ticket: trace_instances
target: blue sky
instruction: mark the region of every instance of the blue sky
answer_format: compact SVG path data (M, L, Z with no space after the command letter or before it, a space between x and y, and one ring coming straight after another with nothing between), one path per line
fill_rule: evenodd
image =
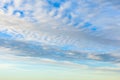
M29 79L30 80L61 80L61 79L66 80L90 80L88 79L97 80L103 80L107 79L112 80L116 80L120 79L119 75L120 73L120 36L119 38L120 32L120 10L119 1L109 0L98 0L94 1L90 0L0 0L0 75L0 79L9 80ZM9 75L6 79L6 74Z

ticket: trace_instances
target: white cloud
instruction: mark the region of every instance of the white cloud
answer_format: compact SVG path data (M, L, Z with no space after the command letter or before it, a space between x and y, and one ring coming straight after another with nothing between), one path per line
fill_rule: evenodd
M7 0L3 0L3 1L4 2L0 1L2 5L0 7L0 31L2 31L6 30L7 33L12 35L11 39L0 39L0 40L5 42L0 44L1 48L0 49L1 58L6 59L14 60L14 59L26 61L32 60L38 58L31 57L28 55L31 55L36 54L41 51L37 50L30 48L31 44L28 43L30 43L35 44L31 46L41 45L42 43L42 48L44 48L43 52L47 51L49 52L51 48L48 48L52 46L57 46L57 48L63 46L70 45L73 47L70 51L66 52L66 55L69 55L70 59L71 58L77 59L76 58L75 54L71 52L85 53L87 55L88 53L97 54L106 53L110 53L119 50L120 43L116 40L119 40L119 20L120 20L118 15L115 16L106 11L106 9L112 10L118 12L118 11L113 9L111 4L110 4L104 0L100 0L92 2L90 1L92 3L96 5L95 7L91 6L89 2L88 3L80 0L76 1L72 0L67 1L63 4L62 4L60 8L56 9L57 8L49 7L48 5L45 1L41 1L35 0L36 3L32 0L29 1L33 1L33 3L28 1L29 4L21 5L24 0L17 0L13 3L15 3L14 7L10 6L9 9L7 13L2 9L1 8ZM19 13L18 17L15 17L18 15L13 15L14 10L20 10L25 11L29 10L32 11L31 14L26 16L22 18L19 18L21 14ZM99 31L93 32L88 28L80 28L87 22L89 22L93 25L89 27L91 27L95 26ZM42 59L38 59L38 61L50 63L57 63L54 60L46 58L40 58ZM96 60L101 60L100 56L90 55L88 55L88 58ZM21 52L27 56L28 56L30 57L25 57L15 56L16 54L20 54ZM73 64L70 62L63 62L66 64ZM36 20L36 22L32 22L32 19ZM21 35L23 37L18 37L17 35ZM6 55L1 54L6 52ZM56 49L52 49L56 51L58 50ZM57 56L58 58L63 58L61 57ZM78 23L76 26L74 24ZM50 46L45 46L43 45L48 45ZM29 53L31 54L25 54L27 53L25 52ZM112 55L116 57L118 56L114 55ZM12 54L13 55L9 55L7 54ZM70 15L69 17L66 15ZM52 57L56 57L56 56L52 56ZM10 45L13 44L14 46ZM10 41L13 40L13 42Z
M120 70L120 68L118 67L98 67L95 69L103 71L110 71L119 72Z
M102 60L100 56L97 56L93 54L88 54L88 58L90 59L97 60Z
M98 51L104 49L103 46L109 47L108 48L108 50L110 46L109 46L105 44L101 44L97 42L96 42L94 37L92 38L91 36L91 38L85 34L81 32L76 29L72 28L73 27L67 28L68 27L61 29L55 29L50 26L49 28L48 24L42 24L37 25L26 22L23 20L17 19L13 17L10 17L5 15L1 15L0 22L1 20L0 25L1 23L1 30L0 28L1 32L2 30L6 30L7 28L8 33L14 33L14 35L12 35L15 39L15 34L19 34L23 36L23 38L19 38L19 40L34 41L41 42L46 44L63 45L72 45L76 47L76 50L82 51L82 49L91 47L94 49L92 50L96 49L95 53L98 49ZM53 23L55 24L59 23L57 22ZM45 22L47 23L49 21ZM92 45L95 44L94 46ZM113 47L115 47L114 45ZM12 20L9 20L10 19ZM2 27L3 26L5 27ZM100 42L100 39L99 40ZM111 42L110 43L111 45Z

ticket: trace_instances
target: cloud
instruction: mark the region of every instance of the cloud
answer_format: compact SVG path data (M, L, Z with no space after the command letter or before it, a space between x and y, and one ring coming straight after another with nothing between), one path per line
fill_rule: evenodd
M9 54L9 55L13 56L22 57L30 58L28 57L35 58L44 58L42 59L46 58L45 61L51 59L49 60L62 61L62 62L65 61L75 62L79 64L79 62L77 61L84 60L94 60L103 62L118 63L119 63L119 56L116 54L117 55L113 54L92 54L88 53L80 52L69 50L63 50L56 46L56 47L52 45L50 45L52 46L43 44L35 43L26 42L11 40L7 40L1 39L0 44L1 47L2 45L1 50L1 55L3 55L3 52L5 56Z
M116 40L113 45L113 41L101 39L98 38L97 37L93 37L87 35L83 33L76 29L72 28L55 29L44 25L38 26L38 24L36 25L28 23L18 19L14 19L10 21L10 20L5 19L5 17L8 17L4 15L2 16L1 17L1 22L2 26L0 27L5 26L4 28L1 28L1 31L5 31L6 29L6 32L12 36L12 39L14 39L30 41L38 42L50 45L64 46L65 45L71 45L76 48L74 48L74 49L81 52L82 51L87 51L91 50L90 51L95 53L96 52L103 52L101 51L105 52L108 51L109 53L109 51L117 49L117 47L115 47L119 44ZM109 45L105 44L107 43L111 45ZM97 38L97 39L97 43L96 40L96 39ZM106 47L105 49L103 48ZM4 18L2 18L3 16ZM94 43L94 47L93 45ZM88 44L90 45L87 45Z
M120 70L120 68L118 67L99 67L95 69L98 69L96 70L104 71L108 71L119 72Z
M92 1L88 0L80 0L76 1L72 0L54 0L56 1L50 0L39 1L37 0L25 0L27 1L21 0L14 1L12 0L2 0L4 1L0 1L0 37L1 57L5 52L4 57L10 54L12 60L12 56L21 58L29 58L38 59L36 58L42 59L39 61L54 63L56 63L56 61L63 61L61 62L67 61L64 63L68 64L69 63L80 64L79 61L82 60L91 60L105 62L115 63L119 63L119 46L120 48L119 36L120 32L119 31L119 23L120 19L119 18L119 14L118 5L115 5L120 1L115 1L109 0L111 1L103 0ZM117 51L117 53L113 53Z
M88 58L91 59L100 61L105 62L119 63L120 61L119 57L120 59L120 55L117 53L109 53L107 54L88 54Z

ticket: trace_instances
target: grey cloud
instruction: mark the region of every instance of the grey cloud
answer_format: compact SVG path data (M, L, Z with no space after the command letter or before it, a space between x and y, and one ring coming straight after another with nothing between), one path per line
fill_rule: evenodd
M18 56L29 57L44 58L53 59L59 61L70 61L72 62L77 61L79 62L81 60L94 60L104 62L108 62L119 63L120 61L120 56L116 56L112 54L92 54L84 52L79 52L68 50L61 50L57 45L56 47L53 45L54 46L50 45L46 45L35 42L25 42L21 41L11 40L0 39L0 46L4 47L9 48L12 50L16 50L20 52L15 54L10 54L13 55Z
M90 59L96 60L104 62L119 63L120 61L120 55L116 56L115 57L115 53L109 53L107 54L89 54L88 57Z
M41 44L37 43L38 44L34 43L34 44L26 42L11 40L0 39L0 46L4 47L9 48L12 50L18 50L19 52L20 53L12 54L11 55L22 56L26 57L24 56L28 57L26 56L31 57L35 57L44 58L48 58L58 60L63 60L61 61L68 60L70 61L75 60L81 59L83 58L83 54L78 53L77 54L76 53L77 52L71 51L62 50L55 48L54 48L55 46L52 48L52 46L44 45L43 47ZM74 55L70 55L66 53L70 53L69 52L73 53L71 52L75 53L75 54ZM76 55L78 54L80 55Z

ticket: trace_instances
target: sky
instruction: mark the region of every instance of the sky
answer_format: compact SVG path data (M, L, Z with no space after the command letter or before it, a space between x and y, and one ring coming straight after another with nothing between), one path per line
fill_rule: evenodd
M0 80L119 80L120 78L120 36L119 38L120 32L120 1L118 0L60 0L0 0Z

